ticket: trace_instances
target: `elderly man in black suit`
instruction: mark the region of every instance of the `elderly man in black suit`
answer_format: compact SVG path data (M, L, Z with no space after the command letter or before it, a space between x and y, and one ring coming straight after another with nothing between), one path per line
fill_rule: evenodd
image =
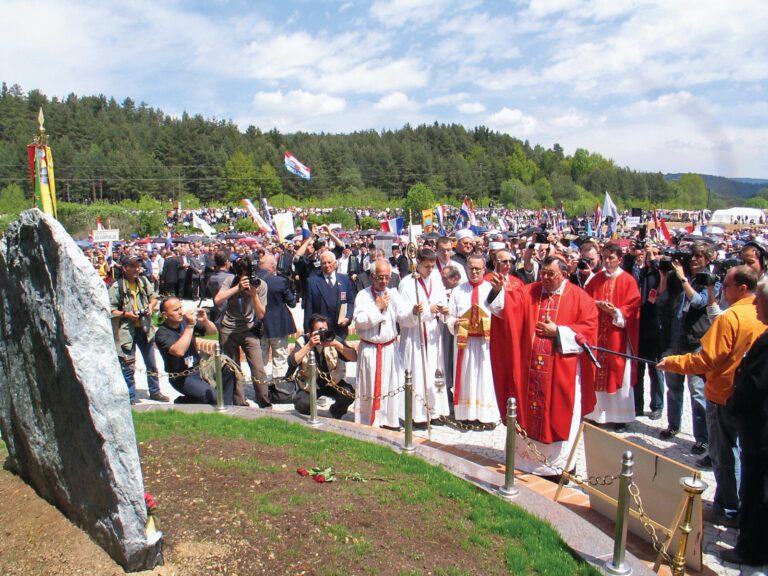
M277 263L275 256L267 252L259 261L260 270L259 275L267 285L268 289L265 314L263 318L263 334L261 340L261 350L265 369L270 363L270 350L271 352L272 378L285 376L288 366L288 337L296 332L296 327L293 315L290 309L296 307L296 298L294 293L291 289L289 279L276 271Z
M308 333L310 319L313 314L321 314L330 320L329 328L337 335L343 338L347 338L354 311L355 287L348 276L336 273L336 255L327 249L320 257L322 274L310 276L307 291L307 297L304 303L304 331Z

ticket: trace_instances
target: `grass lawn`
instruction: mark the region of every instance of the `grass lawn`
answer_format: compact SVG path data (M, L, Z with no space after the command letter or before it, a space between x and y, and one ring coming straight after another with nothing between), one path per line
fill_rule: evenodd
M320 432L272 418L246 420L215 414L190 415L172 411L133 413L147 489L158 497L162 528L166 534L166 560L175 564L191 542L225 542L235 552L216 562L226 572L290 574L389 574L400 576L423 574L461 575L490 574L584 575L600 573L572 552L550 525L421 459L336 434ZM296 469L332 466L338 481L322 484L296 474ZM200 559L199 572L186 556L184 574L203 574L212 567Z

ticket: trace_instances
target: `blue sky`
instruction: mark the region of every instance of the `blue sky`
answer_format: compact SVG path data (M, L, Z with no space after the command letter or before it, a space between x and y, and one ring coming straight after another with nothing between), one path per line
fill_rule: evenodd
M0 0L0 79L55 96L104 94L119 100L129 97L175 116L185 112L234 121L243 131L250 123L264 130L345 132L437 122L489 127L546 147L559 143L570 155L581 146L633 169L666 172L698 172L728 176L768 178L768 44L765 40L768 2L753 0L534 0L530 1L416 0L246 2L241 0L182 1L164 0Z

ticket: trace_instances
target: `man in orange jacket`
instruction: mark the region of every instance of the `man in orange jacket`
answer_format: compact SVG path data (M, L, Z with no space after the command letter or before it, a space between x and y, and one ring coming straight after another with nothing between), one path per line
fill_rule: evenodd
M738 492L740 475L739 466L739 450L737 438L737 425L733 416L726 407L726 402L733 393L734 375L744 356L765 329L765 325L758 320L754 300L758 279L757 273L750 267L742 265L729 270L722 285L722 296L731 305L724 313L716 318L701 340L701 351L693 353L666 357L657 365L658 369L680 374L703 374L705 380L706 416L709 439L709 451L717 484L710 521L727 526L738 526L739 499Z

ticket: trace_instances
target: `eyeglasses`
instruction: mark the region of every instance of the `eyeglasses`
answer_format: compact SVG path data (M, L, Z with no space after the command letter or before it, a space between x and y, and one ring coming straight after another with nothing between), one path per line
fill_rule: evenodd
M381 280L389 280L391 277L391 275L378 275L374 278Z
M510 259L506 259L504 260L498 260L497 262L501 264L509 264L513 261Z
M486 269L485 268L471 267L470 266L469 271L476 273L482 272Z

